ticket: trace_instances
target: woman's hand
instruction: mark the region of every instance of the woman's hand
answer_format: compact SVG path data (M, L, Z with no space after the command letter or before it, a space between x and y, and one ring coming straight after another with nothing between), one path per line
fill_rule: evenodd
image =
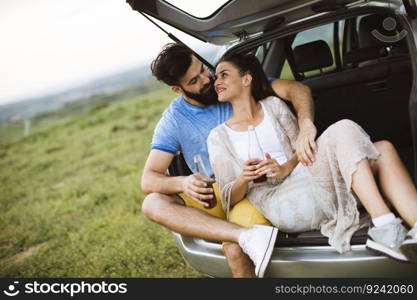
M241 175L241 179L245 182L247 183L256 179L262 176L258 174L257 173L257 165L262 161L259 159L249 159L244 163L243 170Z
M261 176L266 174L267 177L273 178L282 179L286 178L289 174L290 172L289 167L288 169L286 165L281 165L274 159L272 159L269 153L265 153L265 155L266 159L262 161L254 167L257 169L255 173Z
M243 199L248 191L249 183L255 179L259 178L260 176L256 174L256 165L262 160L258 159L250 159L244 162L243 169L241 174L234 183L230 195L230 205L233 206L237 203Z

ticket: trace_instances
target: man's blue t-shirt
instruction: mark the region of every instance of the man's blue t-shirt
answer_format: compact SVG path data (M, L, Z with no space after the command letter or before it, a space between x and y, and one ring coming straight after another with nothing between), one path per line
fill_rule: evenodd
M164 112L162 117L155 128L151 149L156 149L175 154L179 151L181 151L190 169L195 173L195 167L193 162L193 158L196 154L200 154L207 170L211 174L213 174L209 161L206 141L211 130L220 124L229 119L232 113L232 107L228 102L224 102L204 107L196 106L188 103L182 95L173 100L171 104Z

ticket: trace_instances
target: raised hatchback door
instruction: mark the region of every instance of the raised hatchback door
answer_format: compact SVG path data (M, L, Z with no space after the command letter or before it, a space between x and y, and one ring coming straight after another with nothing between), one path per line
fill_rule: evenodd
M264 0L260 1L248 0L234 0L228 1L209 16L204 18L199 18L170 4L168 0L126 0L133 9L146 14L204 41L215 44L224 45L236 40L262 33L262 32L271 30L283 23L286 19L303 18L311 16L324 11L342 8L347 5L354 2L362 2L357 0Z

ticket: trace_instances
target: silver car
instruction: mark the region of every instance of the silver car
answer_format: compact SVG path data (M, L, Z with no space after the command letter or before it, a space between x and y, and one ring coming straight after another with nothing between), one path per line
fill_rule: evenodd
M359 123L369 134L374 141L388 139L395 145L408 169L416 181L417 165L417 5L415 0L265 0L261 1L245 0L228 1L207 18L198 18L162 0L127 0L134 10L155 18L203 41L224 46L218 57L225 52L255 52L268 76L300 81L309 86L313 93L316 110L316 124L319 134L332 123L347 118ZM352 251L340 254L327 244L327 239L318 232L308 232L297 234L279 234L266 276L273 277L417 277L417 265L398 262L372 252L366 249L367 227L355 233L351 241ZM198 271L213 277L230 277L231 273L222 250L221 243L202 240L173 233L176 243L185 260ZM180 154L170 167L170 174L181 175L190 173Z

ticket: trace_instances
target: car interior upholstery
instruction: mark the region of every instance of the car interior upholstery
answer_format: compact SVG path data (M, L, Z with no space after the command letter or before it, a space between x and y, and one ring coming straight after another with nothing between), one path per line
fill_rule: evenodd
M413 175L413 157L410 118L408 111L408 106L412 82L412 72L411 63L404 40L394 44L385 43L375 38L370 31L373 27L369 24L382 24L384 16L378 15L364 16L360 21L358 34L359 40L358 48L352 50L344 55L344 66L343 70L308 78L302 81L312 89L316 110L315 121L319 134L336 121L347 118L353 120L362 126L374 142L385 139L390 141L395 145L408 169ZM301 64L296 66L297 70L309 71L326 67L328 63L320 58L332 55L329 46L316 47L314 43L302 45L302 47L309 47L316 53L313 59L319 57L316 61L319 65L314 66L314 68L306 68L313 65L307 61L297 57L296 49L301 46L294 49L294 56L295 62Z

